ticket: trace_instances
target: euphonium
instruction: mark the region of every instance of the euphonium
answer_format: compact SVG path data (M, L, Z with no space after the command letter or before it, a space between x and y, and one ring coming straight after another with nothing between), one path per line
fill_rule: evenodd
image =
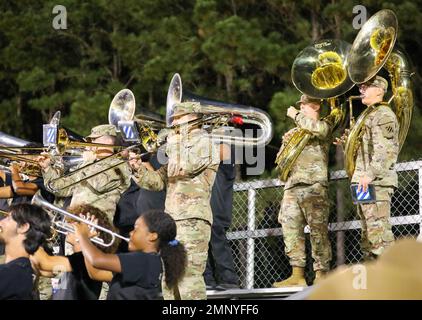
M313 45L309 46L299 53L294 62L292 68L292 81L296 88L301 92L311 97L315 98L326 99L330 108L330 114L322 120L329 123L333 130L344 120L344 113L336 98L352 88L353 84L350 80L347 70L347 61L346 57L351 45L341 40L323 40ZM286 181L291 169L311 137L310 133L303 129L298 128L292 135L289 140L284 142L278 154L275 162L279 171L280 179Z
M363 83L374 77L383 66L387 69L390 78L392 91L392 96L389 102L393 101L395 113L399 123L399 142L401 150L408 132L414 105L410 66L405 54L398 50L393 49L396 40L398 25L397 19L393 11L389 10L380 10L365 23L355 39L349 54L349 64L348 68L351 79L354 83ZM345 166L348 176L352 177L355 167L355 163L363 131L363 125L367 117L374 109L369 106L358 118L356 122L351 128L345 146Z

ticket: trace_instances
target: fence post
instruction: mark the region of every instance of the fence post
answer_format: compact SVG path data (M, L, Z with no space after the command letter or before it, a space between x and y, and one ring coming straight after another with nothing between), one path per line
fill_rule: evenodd
M419 235L418 239L421 239L422 241L422 167L420 163L419 164L418 175L418 179L419 197L419 209L420 221L419 225L420 225Z
M255 241L252 235L255 230L255 221L256 199L256 190L251 187L248 191L248 222L247 231L249 236L247 240L247 253L246 288L249 289L254 289L254 253Z

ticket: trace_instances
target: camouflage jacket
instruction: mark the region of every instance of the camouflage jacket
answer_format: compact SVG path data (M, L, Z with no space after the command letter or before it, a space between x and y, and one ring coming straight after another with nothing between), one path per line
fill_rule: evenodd
M126 163L104 172L71 187L61 190L57 190L63 187L108 167L121 161L120 159L115 159L104 160L66 178L63 178L56 181L51 181L62 176L61 170L50 166L43 171L44 182L47 189L57 196L62 197L72 196L70 206L74 206L82 204L89 204L101 210L106 213L112 223L116 208L117 203L122 193L129 187L131 172L130 167ZM93 163L93 161L87 161L80 164L79 168L87 165Z
M373 179L372 184L380 186L392 186L397 187L398 179L394 167L397 161L399 149L398 132L399 134L399 126L397 118L395 114L387 104L382 103L374 106L374 110L370 112L365 121L363 128L364 132L357 156L355 170L352 179L352 183L358 183L360 178L364 175L366 175Z
M297 127L291 130L292 131L300 129L303 129L312 135L307 144L296 160L292 167L286 182L285 183L285 190L299 184L308 184L310 185L318 182L324 185L328 185L328 152L330 135L332 128L326 121L320 120L315 120L305 116L301 111L296 117L295 122ZM284 147L284 140L281 149Z
M180 135L169 135L166 147L166 153L168 157L168 164L163 166L156 171L149 171L142 165L138 171L136 177L138 185L143 188L157 191L162 190L167 186L165 209L176 220L195 218L203 219L212 223L212 213L210 203L211 190L213 185L220 161L219 148L211 140L206 132L198 129L194 129L184 138L180 138Z

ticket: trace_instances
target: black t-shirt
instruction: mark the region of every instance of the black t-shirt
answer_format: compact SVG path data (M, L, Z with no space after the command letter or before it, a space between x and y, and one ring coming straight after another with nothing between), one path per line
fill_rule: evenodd
M0 300L32 300L33 278L33 272L29 258L21 257L0 266Z
M66 272L60 279L59 289L53 294L53 300L98 300L102 286L102 282L91 279L86 268L84 258L82 252L77 252L67 257L72 268L72 272Z
M121 265L121 272L114 275L110 287L107 298L107 300L152 300L161 299L159 295L161 287L161 280L162 268L160 254L137 252L120 253L118 255Z

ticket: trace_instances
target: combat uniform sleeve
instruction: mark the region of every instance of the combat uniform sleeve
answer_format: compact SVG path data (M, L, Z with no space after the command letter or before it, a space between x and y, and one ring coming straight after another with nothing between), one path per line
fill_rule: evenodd
M322 140L323 139L327 138L331 130L331 128L329 124L325 121L321 120L315 120L305 116L303 113L299 112L295 119L296 125L301 128L306 130L312 134L314 136Z
M45 186L48 191L59 197L68 197L72 195L74 186L62 190L58 190L65 186L74 182L78 179L77 174L70 176L66 178L59 179L53 182L52 181L62 176L63 172L59 169L49 166L42 171Z
M90 186L94 190L99 193L106 193L118 188L123 185L129 186L128 184L130 173L123 165L113 168L95 176L87 180L87 182ZM93 174L89 171L87 175Z
M177 161L176 163L169 161L168 175L172 177L180 176L181 177L192 177L197 175L204 170L212 166L218 167L220 160L219 146L213 143L211 139L207 138L202 138L194 143L189 142L184 144L182 142L182 148L181 161Z
M398 123L394 114L390 113L384 113L378 118L374 118L372 129L373 153L371 161L366 173L373 180L378 177L383 178L397 161L397 147Z
M159 191L163 190L166 186L167 182L167 165L162 166L158 170L154 171L149 171L145 166L141 165L137 172L136 177L137 184L142 188L153 191Z

